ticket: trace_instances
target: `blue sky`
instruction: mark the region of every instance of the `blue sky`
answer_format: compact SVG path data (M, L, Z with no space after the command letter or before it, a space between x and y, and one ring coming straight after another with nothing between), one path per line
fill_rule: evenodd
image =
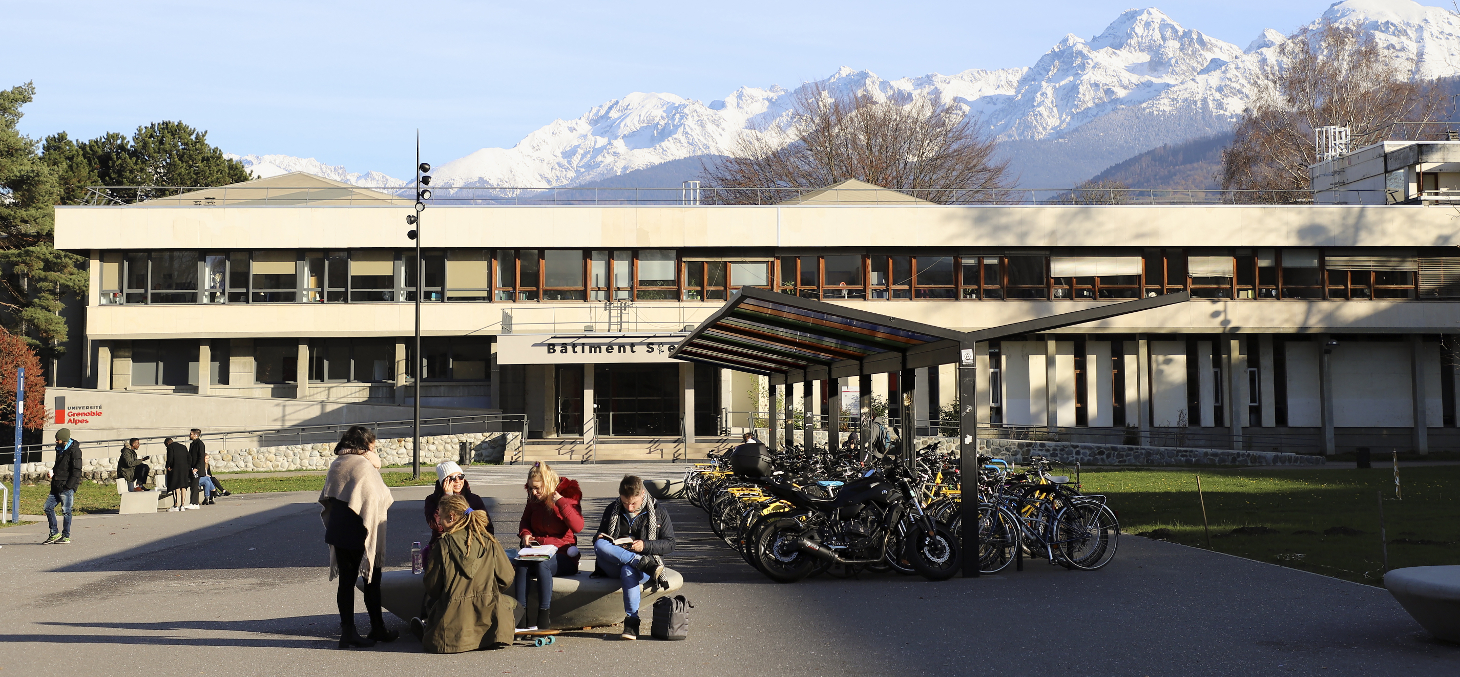
M888 78L1031 65L1066 33L1092 37L1132 4L1129 0L1043 0L1039 2L775 2L747 0L738 3L598 2L515 3L471 2L392 3L251 0L231 3L0 0L6 38L0 45L0 88L34 80L38 91L20 126L35 139L62 130L82 139L173 118L209 131L209 140L231 153L284 153L403 177L411 172L414 130L421 129L424 157L439 164L482 147L508 146L556 118L576 118L592 106L634 91L664 91L706 101L722 98L739 86L793 85L825 77L844 65ZM1183 25L1244 47L1266 27L1287 33L1321 15L1332 0L1147 0Z

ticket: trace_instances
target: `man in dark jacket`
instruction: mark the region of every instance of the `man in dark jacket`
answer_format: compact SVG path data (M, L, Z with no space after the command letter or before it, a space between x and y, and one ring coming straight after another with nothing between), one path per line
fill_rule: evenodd
M150 460L150 456L138 457L137 452L140 446L140 439L132 438L121 448L117 470L117 478L125 481L128 491L145 491L145 486L151 475L151 468L142 461Z
M651 594L658 590L664 569L662 557L673 552L675 545L673 526L668 513L648 495L640 478L626 475L619 486L620 500L609 505L601 521L594 543L598 569L593 576L616 575L622 583L626 614L622 639L636 639L640 629L639 611L641 596L640 586L645 586Z
M204 473L206 466L206 446L200 438L201 430L193 427L189 434L190 443L188 451L188 460L192 470L190 506L201 506L200 495L200 476Z
M82 479L82 453L77 442L71 438L71 431L67 428L62 428L56 432L56 456L55 463L51 471L50 492L44 506L44 511L47 517L50 533L44 544L67 544L71 542L70 533L74 495ZM58 505L62 507L64 522L63 530L58 530L55 509Z

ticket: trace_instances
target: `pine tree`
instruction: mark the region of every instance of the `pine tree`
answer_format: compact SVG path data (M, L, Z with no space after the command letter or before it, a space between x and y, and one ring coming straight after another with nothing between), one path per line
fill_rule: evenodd
M82 204L89 198L87 188L100 184L100 178L88 158L83 146L76 144L64 131L45 138L42 148L41 158L51 168L57 179L59 191L58 205L75 205Z
M53 248L54 207L61 195L55 173L37 154L37 143L17 131L23 105L32 101L35 90L30 82L0 92L0 262L6 273L0 283L0 305L6 312L0 320L6 328L40 349L43 358L51 358L61 353L67 332L66 320L58 314L62 307L60 298L63 293L84 294L87 290L87 275L82 257Z
M116 187L137 187L110 190L110 198L127 203L160 196L164 193L147 187L203 187L225 185L249 180L251 176L241 163L225 157L222 151L207 142L206 131L199 131L179 121L163 121L139 127L131 138L114 132L77 145L78 150L94 172L100 185ZM65 145L60 145L57 152L65 152Z

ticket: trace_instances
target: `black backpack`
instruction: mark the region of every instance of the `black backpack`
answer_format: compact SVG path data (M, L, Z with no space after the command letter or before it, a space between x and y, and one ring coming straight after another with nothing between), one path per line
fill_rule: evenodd
M687 639L689 627L689 615L688 610L693 607L682 594L672 597L664 596L655 601L653 605L653 615L651 627L651 634L654 638L664 640L683 640Z

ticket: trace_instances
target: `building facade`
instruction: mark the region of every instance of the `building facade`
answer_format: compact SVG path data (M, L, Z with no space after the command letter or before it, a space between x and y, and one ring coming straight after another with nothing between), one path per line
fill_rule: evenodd
M747 426L770 406L759 377L667 359L668 349L742 286L762 287L958 330L979 329L1122 300L1190 290L1188 303L990 345L980 360L980 417L1004 436L1031 433L1128 440L1138 426L1157 430L1159 442L1307 451L1453 448L1460 442L1456 416L1457 335L1460 330L1460 224L1451 208L1421 205L951 206L883 199L876 204L804 201L772 206L648 205L434 205L424 213L423 404L527 414L538 437L712 436ZM91 282L71 356L76 387L401 404L410 402L415 265L405 219L411 206L338 184L328 200L235 192L230 200L188 197L121 206L58 207L56 246L90 258ZM950 364L917 378L917 420L931 429L955 397ZM824 395L858 390L857 384L825 383L813 409L834 405ZM896 389L884 374L871 385L879 397ZM291 174L303 186L321 181Z

